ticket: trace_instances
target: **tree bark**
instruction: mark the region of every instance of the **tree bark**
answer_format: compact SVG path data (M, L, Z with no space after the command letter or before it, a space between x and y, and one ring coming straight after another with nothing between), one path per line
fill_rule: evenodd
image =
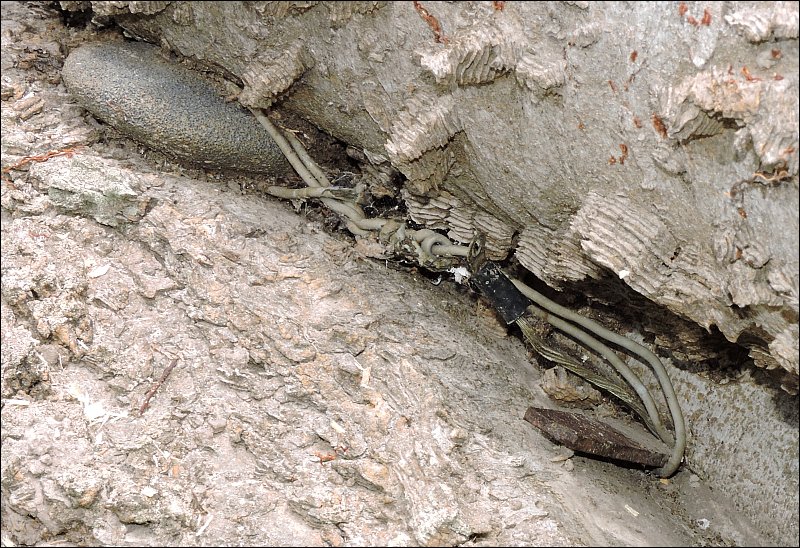
M467 243L476 231L486 233L492 259L513 255L523 266L552 286L607 276L618 277L634 291L709 330L719 329L729 341L746 344L758 366L786 370L785 388L796 390L798 367L798 112L797 99L798 11L795 3L743 4L633 4L568 2L559 4L485 2L451 3L367 2L305 3L91 2L97 16L112 17L130 33L232 74L244 86L239 100L248 107L270 107L276 100L339 139L363 150L374 163L389 162L407 177L404 194L412 220L447 230L450 238Z
M514 259L549 286L563 290L612 284L626 301L638 294L686 321L666 315L649 319L659 343L673 338L691 360L714 357L708 348L685 349L706 330L747 348L756 366L782 372L782 388L796 395L798 382L798 230L798 6L791 2L752 3L329 2L60 2L67 9L92 9L99 23L113 19L133 37L155 43L225 75L241 86L240 103L251 108L279 107L294 112L362 153L376 169L395 168L407 177L401 192L411 219L464 244L483 232L491 260ZM797 465L786 482L797 486Z

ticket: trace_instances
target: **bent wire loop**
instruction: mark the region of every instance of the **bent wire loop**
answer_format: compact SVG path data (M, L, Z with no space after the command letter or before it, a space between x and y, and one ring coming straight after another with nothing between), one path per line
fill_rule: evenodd
M513 319L535 351L547 359L561 365L625 402L644 422L648 429L672 449L668 460L656 473L663 477L672 476L681 464L686 446L686 430L684 418L676 397L673 386L661 361L648 349L632 340L609 330L598 323L554 302L519 280L502 273L531 303L522 314ZM259 108L250 110L272 137L291 164L309 188L292 190L281 187L268 187L267 193L282 198L318 198L328 207L345 218L345 225L353 235L366 236L375 231L379 232L381 240L390 242L411 241L417 248L419 262L424 266L427 261L436 257L457 257L472 258L476 250L475 242L469 246L454 244L444 235L428 229L414 230L393 219L367 218L353 196L359 192L334 187L294 135L288 131L280 131ZM575 359L546 345L534 332L525 314L539 318L603 356L629 386L597 373L581 364ZM652 395L636 374L600 339L615 344L638 357L651 368L663 393L671 416L674 433L674 438L663 424Z

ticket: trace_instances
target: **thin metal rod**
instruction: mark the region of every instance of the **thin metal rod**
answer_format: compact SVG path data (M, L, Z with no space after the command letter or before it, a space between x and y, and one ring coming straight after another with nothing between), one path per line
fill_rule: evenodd
M599 336L641 357L654 371L665 397L671 416L675 432L675 442L670 459L657 473L665 477L672 475L678 468L683 460L686 444L686 433L685 420L669 377L661 361L648 349L629 339L611 331L590 319L582 316L554 302L517 279L510 278L519 291L540 306L555 314L580 325Z

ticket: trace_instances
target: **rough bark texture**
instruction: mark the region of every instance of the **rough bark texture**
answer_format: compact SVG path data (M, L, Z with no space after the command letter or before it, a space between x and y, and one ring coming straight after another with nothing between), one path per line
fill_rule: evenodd
M255 219L268 212L237 197L216 201L211 190L183 179L152 189L116 163L92 157L38 165L29 185L4 195L3 396L20 390L37 402L65 348L82 387L57 386L51 399L81 402L54 417L48 409L4 407L3 499L23 532L26 512L56 535L79 523L101 542L177 539L228 542L236 520L201 528L210 508L235 507L243 515L277 495L290 504L268 506L268 519L286 519L298 542L427 544L464 542L639 543L631 529L597 528L609 515L570 521L570 511L599 511L589 505L557 506L555 524L545 523L537 500L522 498L529 469L518 477L495 462L531 445L505 442L525 437L492 414L504 406L531 404L528 391L512 401L491 398L524 382L506 370L469 371L461 362L428 370L411 360L452 362L451 351L475 367L485 359L479 332L438 332L432 327L456 321L430 309L416 322L404 299L391 297L392 280L368 286L374 274L309 259L331 245L314 235L268 230L279 243L248 250L248 234L263 229ZM796 390L798 353L797 6L789 3L745 4L422 3L441 28L440 39L411 3L322 3L62 2L69 9L94 9L97 23L117 22L132 35L164 46L242 83L241 103L266 108L276 102L358 149L378 168L391 164L407 177L402 193L412 218L466 243L477 230L487 234L491 258L512 257L553 287L569 289L615 278L622 304L636 292L691 323L669 315L642 322L658 344L687 362L718 358L697 325L747 346L758 366L782 369L785 390ZM718 384L713 369L704 376L679 362L668 364L692 432L687 461L780 544L797 542L797 400L750 381L750 374ZM168 430L184 429L177 442L147 418L140 441L130 416L113 423L110 446L132 451L129 474L85 476L72 464L54 476L46 469L66 452L26 437L25 430L44 416L83 441L81 466L113 470L97 424L140 402L131 393L161 372L146 357L178 336L189 374L177 370ZM88 254L84 272L67 262L50 273L57 249L39 249L33 234L68 233L63 245ZM398 325L363 322L370 300L356 301L357 289L388 301L379 310L405 318ZM501 427L501 449L479 462L462 459L488 445L470 431ZM141 440L160 444L153 474L188 477L164 487L163 478L141 487L148 463ZM60 149L87 137L65 117L48 139ZM342 458L331 473L301 464L314 451ZM412 350L397 333L463 341ZM128 349L118 338L124 326L141 331L148 345ZM209 388L226 403L224 412L188 417L217 400L198 399ZM473 375L466 388L488 399L476 407L456 395L464 374ZM408 407L417 409L420 430L397 434ZM512 511L486 523L481 518L499 511L481 497L509 501ZM5 99L3 153L29 154L20 135L7 148ZM297 328L318 316L321 302L331 319L314 332ZM258 530L257 518L247 518L243 529L257 542L276 542ZM346 268L340 290L326 282L326 268ZM338 452L369 445L373 449L351 464ZM454 412L461 417L487 413L491 421L469 424L445 418ZM42 217L51 205L79 215L78 219ZM370 389L368 368L384 373L385 389ZM264 474L269 490L248 492L255 473ZM271 301L288 314L269 329L255 324L276 318ZM238 490L239 500L216 487L222 475ZM234 476L213 469L230 459L238 464ZM220 457L204 469L201 457L209 446ZM360 509L389 504L365 523ZM212 371L197 365L209 355L223 365ZM89 396L94 370L107 379ZM312 435L287 427L310 420ZM685 539L667 535L652 543L685 543ZM229 403L232 393L242 393L246 406ZM346 488L317 487L324 481L343 482ZM429 388L429 373L446 387ZM85 517L65 508L93 508ZM564 523L579 533L560 537ZM212 482L206 493L184 494ZM98 496L112 512L93 506ZM16 223L6 232L8 211ZM88 174L111 173L99 181Z
M469 241L476 229L487 233L494 257L513 255L534 274L551 285L607 275L619 276L636 292L707 329L719 329L728 340L746 343L759 367L786 369L788 388L796 389L798 370L798 105L798 13L796 3L726 4L507 3L424 3L424 8L442 29L439 41L426 19L409 2L135 3L99 3L92 9L115 20L134 35L225 70L243 82L242 103L267 108L280 96L284 105L378 161L385 158L407 176L406 195L413 219L446 230L454 240Z

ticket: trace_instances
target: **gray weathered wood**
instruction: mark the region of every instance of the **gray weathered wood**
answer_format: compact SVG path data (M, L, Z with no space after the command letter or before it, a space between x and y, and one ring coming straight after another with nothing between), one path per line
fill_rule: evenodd
M797 5L789 3L727 5L569 2L561 4L507 3L499 10L488 2L451 3L425 2L425 10L439 21L445 43L438 43L431 28L409 2L265 3L215 2L92 2L96 14L113 17L133 35L159 44L240 78L244 87L240 100L248 106L270 107L276 100L351 145L364 149L371 160L390 162L408 177L405 193L412 219L450 228L450 236L467 242L475 230L485 232L491 259L513 254L527 268L551 285L607 275L618 276L633 290L707 329L717 328L731 341L746 341L758 366L787 370L786 389L796 390L798 367L798 206ZM67 8L87 3L62 2Z

